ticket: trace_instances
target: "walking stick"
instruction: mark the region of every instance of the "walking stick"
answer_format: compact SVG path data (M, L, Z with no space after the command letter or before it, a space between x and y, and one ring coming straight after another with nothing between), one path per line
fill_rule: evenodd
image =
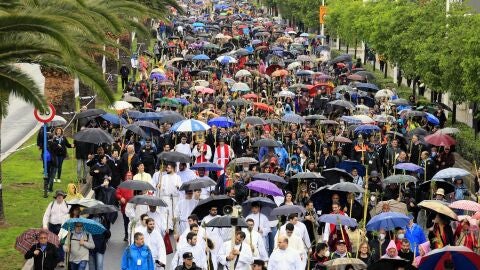
M363 228L366 229L366 221L368 206L368 181L369 179L368 174L368 170L369 166L367 164L366 168L365 183L366 191L365 189L364 200L364 209L363 222L364 220Z

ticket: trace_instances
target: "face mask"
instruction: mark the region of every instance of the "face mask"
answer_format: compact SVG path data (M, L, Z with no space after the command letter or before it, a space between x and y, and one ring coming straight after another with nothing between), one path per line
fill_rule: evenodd
M330 257L330 252L328 249L325 253L325 257Z
M244 171L248 171L250 169L248 167L244 167L243 169Z
M397 238L401 240L404 239L404 234L399 234L398 233Z
M384 240L386 236L385 234L380 234L379 236L381 240Z

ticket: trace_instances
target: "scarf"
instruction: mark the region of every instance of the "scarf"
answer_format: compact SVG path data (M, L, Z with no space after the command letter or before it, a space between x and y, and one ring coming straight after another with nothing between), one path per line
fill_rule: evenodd
M202 146L202 154L196 158L196 163L206 162L209 161L205 158L205 154L207 151L207 144L204 143Z

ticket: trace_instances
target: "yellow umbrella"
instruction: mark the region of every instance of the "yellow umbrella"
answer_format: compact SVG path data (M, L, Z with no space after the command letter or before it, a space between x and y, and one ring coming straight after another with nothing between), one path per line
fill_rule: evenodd
M372 217L381 213L384 207L389 211L393 212L397 212L405 214L409 212L407 210L407 206L405 203L396 201L396 200L391 199L393 200L384 201L380 201L376 206L374 209L372 209L370 213Z

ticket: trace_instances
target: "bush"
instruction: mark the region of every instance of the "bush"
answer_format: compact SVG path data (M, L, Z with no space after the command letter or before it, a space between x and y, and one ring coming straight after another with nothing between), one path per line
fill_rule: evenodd
M449 120L448 124L459 129L461 131L453 136L456 139L457 143L455 147L456 151L465 159L473 163L474 161L478 164L480 157L480 145L475 138L474 130L470 127L464 123L458 122L452 125L451 124L451 120Z

